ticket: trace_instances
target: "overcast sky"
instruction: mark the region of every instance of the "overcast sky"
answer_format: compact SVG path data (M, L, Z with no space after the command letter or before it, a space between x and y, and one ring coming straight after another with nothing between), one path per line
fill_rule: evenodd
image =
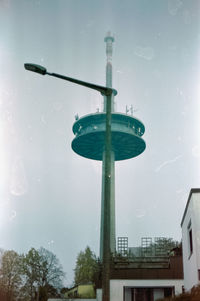
M180 223L190 189L200 186L200 63L199 59L200 37L200 4L199 0L50 0L0 0L0 248L13 249L20 253L26 252L32 247L38 248L42 246L54 252L60 260L66 273L66 286L73 282L73 270L78 252L88 245L99 256L101 185L101 163L80 157L71 150L71 142L73 138L72 127L76 113L82 116L102 108L102 96L97 92L57 79L25 71L23 64L29 62L43 65L51 72L63 74L101 85L105 85L105 70L106 58L104 38L108 30L115 35L113 55L113 87L119 91L115 99L117 103L117 111L125 113L126 105L133 105L134 115L144 123L146 130L144 137L146 144L146 151L136 158L116 163L116 228L117 236L129 236L129 246L139 246L141 237L147 236L154 237L163 236L181 240L181 232Z

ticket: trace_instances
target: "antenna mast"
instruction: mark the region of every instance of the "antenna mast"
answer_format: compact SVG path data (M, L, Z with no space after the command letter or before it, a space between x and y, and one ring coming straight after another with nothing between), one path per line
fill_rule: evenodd
M114 41L114 37L110 34L112 33L108 32L106 38L105 36L104 40L106 43L106 54L107 58L106 69L106 86L110 88L112 88L112 55L113 49L112 44ZM111 111L114 111L114 98L112 95ZM106 112L106 101L104 96L104 110L102 111Z

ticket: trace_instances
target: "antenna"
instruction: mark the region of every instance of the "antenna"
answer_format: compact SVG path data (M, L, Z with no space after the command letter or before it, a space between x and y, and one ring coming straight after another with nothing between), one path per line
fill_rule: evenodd
M114 37L112 36L110 30L107 34L107 35L104 39L104 40L106 43L106 48L107 62L111 62L110 63L112 62L112 44L114 41Z
M104 40L106 43L106 55L107 59L106 70L106 86L110 88L112 88L112 57L113 49L112 44L114 41L114 37L112 36L110 31L109 31L104 39ZM114 100L112 96L112 101L111 108L112 106L111 110L114 111ZM104 97L104 113L106 110L106 102Z
M78 120L79 118L78 112L75 116L75 120Z
M133 109L133 105L131 103L131 105L129 108L126 104L126 113L127 115L130 110L131 117L132 115L133 117L133 112L134 112L138 111Z
M132 116L133 114L133 105L131 105L130 110Z

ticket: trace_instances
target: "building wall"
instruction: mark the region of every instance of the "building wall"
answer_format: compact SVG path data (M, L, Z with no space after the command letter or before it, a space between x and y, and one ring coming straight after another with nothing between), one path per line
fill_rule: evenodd
M158 258L154 257L154 258L148 257L150 258L139 258L139 261L137 260L126 262L116 262L114 267L111 271L111 279L133 279L138 280L149 279L183 279L183 265L182 256L169 256L171 257Z
M73 298L77 297L86 298L95 298L96 294L95 293L94 285L92 284L86 284L84 285L79 285L75 287L70 289L69 291L65 293L65 298Z
M195 243L194 241L195 246L195 250L194 250L196 254L197 265L197 269L200 269L200 193L193 195L194 202L193 207L194 205L194 237Z
M175 287L175 295L181 294L182 292L183 280L169 279L171 280L161 280L154 279L150 280L111 280L110 283L110 300L113 301L119 301L123 300L124 288L125 287L156 287L157 289L160 287Z
M183 255L184 279L184 284L185 290L190 290L193 286L198 284L198 269L200 269L200 192L195 192L190 194L184 215L182 222L182 233ZM189 233L192 229L192 253L191 250L191 239Z
M96 296L94 288L94 286L90 284L88 285L79 285L78 288L78 295L83 298L85 297L88 298L95 298Z
M99 287L96 291L96 300L98 301L102 301L102 289L100 288Z

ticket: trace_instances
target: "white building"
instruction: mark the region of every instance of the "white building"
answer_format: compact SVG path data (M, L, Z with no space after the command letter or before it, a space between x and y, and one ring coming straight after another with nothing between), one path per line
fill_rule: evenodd
M168 297L181 294L183 285L183 277L182 256L174 254L174 255L167 257L153 257L135 258L132 260L128 259L127 261L115 260L111 269L110 292L110 301L139 301L144 300L155 301L165 297ZM97 283L97 301L101 301L101 283Z
M122 261L118 260L114 262L111 270L110 289L110 301L131 301L146 300L155 301L162 298L181 294L184 286L185 290L188 291L193 287L200 284L200 188L191 189L181 223L182 231L182 248L183 256L180 254L173 254L168 257L141 257L135 256L134 260ZM96 301L102 301L102 297L101 280L97 281L97 294Z
M163 298L181 294L182 290L183 280L181 279L148 279L138 280L129 279L125 280L110 280L110 300L116 300L114 301L123 300L127 301L148 300L155 301Z
M181 223L182 231L183 256L184 278L184 286L186 291L190 290L194 286L200 283L200 189L191 189Z

